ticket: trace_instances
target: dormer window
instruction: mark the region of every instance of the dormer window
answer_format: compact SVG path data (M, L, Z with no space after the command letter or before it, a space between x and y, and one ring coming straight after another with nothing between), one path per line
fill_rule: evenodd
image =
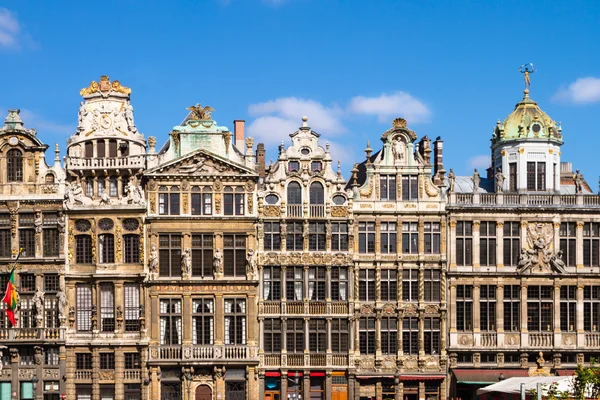
M527 191L546 191L546 162L527 162Z
M534 134L538 135L541 130L541 125L537 123L534 123L531 128L534 133Z
M22 153L18 149L13 149L7 152L7 182L19 182L23 181L23 168Z
M288 164L288 170L291 172L298 172L300 168L299 163L299 161L289 161Z
M315 161L311 162L311 171L316 172L318 172L322 171L322 163L319 161Z

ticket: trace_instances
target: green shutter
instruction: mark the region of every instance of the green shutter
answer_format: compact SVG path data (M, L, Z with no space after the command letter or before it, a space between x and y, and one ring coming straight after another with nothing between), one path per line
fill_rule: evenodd
M0 383L0 400L11 400L11 383L9 382L4 382Z
M23 400L30 400L34 398L33 393L33 383L31 382L21 382L21 394L20 399Z

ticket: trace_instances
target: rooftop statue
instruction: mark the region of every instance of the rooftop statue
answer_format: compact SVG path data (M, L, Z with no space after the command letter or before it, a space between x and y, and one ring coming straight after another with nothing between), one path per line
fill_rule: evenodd
M186 109L191 111L191 119L200 120L211 120L211 114L214 110L212 107L208 106L202 107L199 103L197 104L189 107Z
M519 72L523 73L524 75L525 85L527 90L530 86L530 74L536 72L532 63L527 63L529 64L524 64L519 67Z

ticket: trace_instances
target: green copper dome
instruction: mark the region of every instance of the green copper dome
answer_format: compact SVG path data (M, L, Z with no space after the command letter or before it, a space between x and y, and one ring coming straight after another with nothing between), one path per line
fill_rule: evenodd
M524 140L531 141L539 140L542 141L551 141L562 145L562 128L543 111L539 107L537 103L529 97L529 90L525 89L523 98L515 107L512 113L502 122L498 121L494 129L494 133L492 139L492 144L502 143L503 142Z

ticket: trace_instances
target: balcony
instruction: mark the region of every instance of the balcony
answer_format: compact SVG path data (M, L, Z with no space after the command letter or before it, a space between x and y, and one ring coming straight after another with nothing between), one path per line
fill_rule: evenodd
M37 340L65 340L64 335L64 330L57 328L6 328L4 329L0 329L0 340L28 341Z
M450 193L449 205L454 206L511 206L554 207L562 207L566 206L573 207L600 207L600 196L592 194L560 195L560 194L504 193L480 193L476 194L470 193Z
M136 156L105 158L81 158L65 157L65 168L68 169L91 170L100 169L138 169L145 168L146 155L138 155Z
M482 333L481 336L481 346L486 347L496 347L497 345L497 334L495 333Z
M586 333L585 336L585 347L588 348L600 348L600 333Z
M324 218L325 216L325 206L323 205L310 205L310 217L320 218Z
M243 345L216 345L212 346L192 345L190 346L151 346L149 356L149 361L173 361L175 362L183 360L200 361L212 361L216 360L233 361L249 361L257 359L257 348Z
M272 301L263 301L259 307L259 313L265 315L276 315L280 314L295 315L349 315L349 303L345 302L306 301L284 301L280 302Z
M76 370L75 373L75 380L83 380L88 381L92 379L93 374L93 370Z
M348 354L305 353L298 354L296 353L289 353L287 354L264 354L261 366L264 367L344 367L349 367L349 358Z
M303 206L301 205L288 205L287 208L287 217L292 218L302 218L303 216Z
M554 334L550 332L551 333L529 333L529 346L534 347L553 347L554 341Z
M141 370L139 369L126 369L124 372L124 380L135 381L140 381L141 379Z

